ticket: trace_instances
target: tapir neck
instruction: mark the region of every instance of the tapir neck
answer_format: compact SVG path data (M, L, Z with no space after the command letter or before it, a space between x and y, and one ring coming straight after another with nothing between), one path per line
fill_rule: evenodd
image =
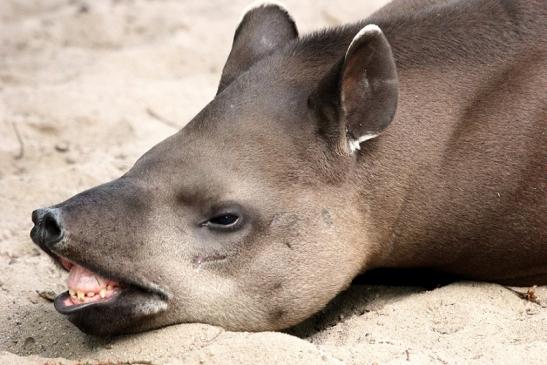
M541 239L539 232L531 237L530 230L518 229L514 217L506 216L511 197L519 189L518 182L541 177L540 162L530 167L529 153L539 153L545 141L532 136L542 134L537 118L541 115L541 103L531 101L528 96L515 97L510 92L517 87L526 95L541 93L545 83L537 80L532 70L544 67L546 44L541 35L544 22L535 15L540 3L485 1L472 2L449 2L445 5L434 5L407 16L402 2L396 2L356 27L353 32L363 24L376 23L382 28L392 47L399 72L400 97L396 118L380 138L362 143L358 158L359 170L355 182L366 206L368 236L382 248L374 266L421 266L436 267L466 275L468 271L478 278L495 276L503 278L503 269L511 265L501 251L498 258L499 268L483 268L480 257L469 259L474 253L496 252L490 248L525 236L530 249L540 249ZM520 214L537 216L537 206L545 206L540 197L526 197L529 204ZM526 132L513 134L515 119ZM526 260L527 252L514 254ZM421 1L408 1L408 8ZM525 172L519 165L529 166ZM517 227L512 231L502 227Z

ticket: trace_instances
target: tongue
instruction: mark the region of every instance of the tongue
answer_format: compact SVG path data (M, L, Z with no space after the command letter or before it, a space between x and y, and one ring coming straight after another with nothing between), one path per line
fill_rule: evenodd
M81 291L85 293L92 292L98 293L101 289L106 287L108 284L113 285L109 280L102 277L82 267L77 265L73 265L70 270L69 276L67 282L68 288L77 291Z

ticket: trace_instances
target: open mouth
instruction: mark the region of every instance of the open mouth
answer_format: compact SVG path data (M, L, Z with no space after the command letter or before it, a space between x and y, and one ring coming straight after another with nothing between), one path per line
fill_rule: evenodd
M153 289L127 281L121 281L117 279L96 273L85 267L48 250L46 252L64 269L69 272L67 283L68 290L57 295L54 300L55 309L61 314L70 315L82 312L87 312L91 309L95 308L104 310L127 309L140 303L149 302L156 302L155 307L159 310L165 309L166 294L156 288Z
M67 283L68 290L57 295L54 300L54 307L60 313L67 316L69 320L84 332L100 336L142 331L150 327L158 317L152 318L168 309L168 294L161 288L134 282L129 279L123 279L103 270L100 274L81 264L54 253L50 250L46 250L56 263L69 272Z
M66 259L61 257L56 257L59 261L63 268L70 272L67 281L68 290L58 295L55 299L54 303L56 310L63 314L67 314L91 305L110 302L119 295L122 290L123 285L112 279L106 278Z

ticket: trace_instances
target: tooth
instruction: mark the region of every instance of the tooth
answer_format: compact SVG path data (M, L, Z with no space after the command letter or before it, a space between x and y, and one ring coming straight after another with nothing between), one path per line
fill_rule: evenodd
M88 297L92 297L96 295L95 294L94 292L88 292L87 295Z
M106 289L104 288L102 288L99 293L99 294L101 298L105 298L106 296Z
M69 295L72 297L76 296L76 292L74 290L70 289L69 290Z
M112 286L111 285L107 285L106 289L107 287L107 290L112 290Z
M83 292L81 291L77 291L77 296L80 301L83 301L85 296Z

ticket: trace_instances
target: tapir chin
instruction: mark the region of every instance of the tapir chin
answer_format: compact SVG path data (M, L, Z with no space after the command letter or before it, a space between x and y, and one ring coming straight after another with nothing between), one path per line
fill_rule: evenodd
M359 274L372 268L425 268L472 280L482 280L514 285L547 284L547 2L543 0L395 0L362 22L300 36L291 15L279 5L264 4L247 11L239 25L214 99L180 131L150 149L120 178L83 192L57 205L33 211L32 239L68 272L68 290L55 299L55 308L84 332L101 335L136 332L182 322L201 322L244 331L279 330L297 324L320 310Z

